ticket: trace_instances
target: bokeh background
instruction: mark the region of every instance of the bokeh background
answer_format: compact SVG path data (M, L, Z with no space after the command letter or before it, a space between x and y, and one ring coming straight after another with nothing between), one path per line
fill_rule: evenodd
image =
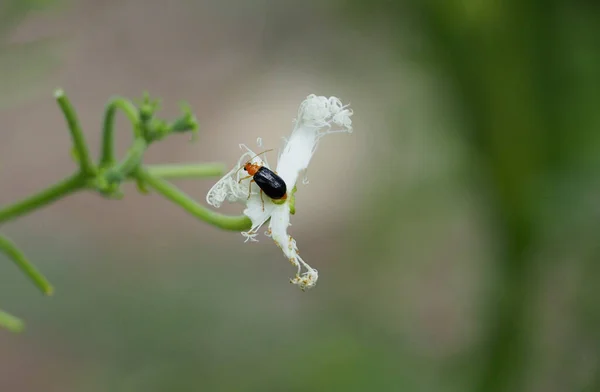
M288 134L299 103L309 94L336 95L354 108L354 134L325 138L308 171L310 184L299 189L292 231L306 260L321 272L317 288L304 294L287 282L294 271L269 239L245 245L240 234L217 231L155 195L142 196L129 184L124 200L106 200L95 194L77 194L1 228L22 247L56 286L56 296L44 299L6 258L0 257L0 307L27 320L27 331L18 335L0 330L0 392L124 391L600 391L600 292L598 288L600 213L600 5L592 0L399 0L395 1L193 0L1 0L0 9L0 204L8 204L59 180L74 171L67 128L51 94L55 87L63 87L74 102L90 144L98 149L103 108L110 96L140 97L145 90L163 99L165 116L176 115L179 100L188 100L201 124L200 140L192 144L184 137L174 137L154 145L145 158L151 163L216 161L231 165L239 156L238 143L252 144L261 136L265 147L279 146L280 138ZM213 180L176 182L201 202ZM126 121L119 119L119 147L122 154L130 141ZM240 206L228 206L226 211L238 215Z

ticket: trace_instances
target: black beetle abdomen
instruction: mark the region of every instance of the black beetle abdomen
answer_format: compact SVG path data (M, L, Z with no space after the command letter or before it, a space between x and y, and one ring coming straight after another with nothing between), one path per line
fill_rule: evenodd
M253 178L256 183L263 191L266 195L273 199L279 199L283 198L286 194L287 190L286 185L283 179L267 168L263 166L256 172Z

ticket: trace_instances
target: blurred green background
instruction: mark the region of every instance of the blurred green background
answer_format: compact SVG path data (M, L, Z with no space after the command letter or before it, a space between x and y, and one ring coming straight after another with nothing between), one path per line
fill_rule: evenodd
M600 391L600 291L597 287L600 221L600 3L588 0L446 0L348 1L236 0L105 0L37 1L2 0L0 6L0 204L10 203L58 180L73 171L67 130L51 96L53 87L63 86L76 106L91 145L99 147L102 108L111 95L138 97L146 90L164 100L166 114L175 114L179 99L189 100L202 126L199 141L190 145L185 137L165 140L148 151L148 163L221 161L230 166L238 157L237 143L252 144L259 135L268 149L289 133L298 105L307 94L335 95L354 107L354 135L325 138L309 169L310 184L299 188L292 232L306 260L321 273L318 286L304 294L286 281L294 271L267 237L257 244L245 244L239 234L220 232L187 215L156 195L140 196L132 185L123 201L105 200L93 194L79 194L3 227L57 287L55 297L43 298L4 256L0 265L0 307L27 320L27 332L17 335L0 330L0 392L113 391ZM212 181L177 183L202 202ZM123 152L129 141L124 128L118 139ZM230 205L226 211L238 214L242 208Z

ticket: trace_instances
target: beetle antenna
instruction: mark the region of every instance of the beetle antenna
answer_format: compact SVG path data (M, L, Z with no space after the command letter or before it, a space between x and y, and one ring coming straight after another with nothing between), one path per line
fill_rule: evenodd
M245 165L249 163L254 159L260 155L261 155L268 152L273 151L273 149L269 149L255 155L243 165L233 174L237 174Z

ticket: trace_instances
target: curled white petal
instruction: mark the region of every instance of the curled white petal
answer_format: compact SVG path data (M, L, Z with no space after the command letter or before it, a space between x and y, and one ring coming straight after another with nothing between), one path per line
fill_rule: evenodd
M297 285L303 290L309 289L315 286L318 279L318 272L307 264L300 256L298 250L295 240L287 233L287 229L290 224L290 215L289 204L285 204L276 206L272 212L269 228L273 240L281 249L286 257L293 266L297 267L297 272L295 278L291 279L291 282ZM303 268L307 271L302 273Z
M233 202L240 200L242 192L238 183L233 178L234 174L237 168L235 167L229 172L212 187L207 194L206 200L208 204L216 208L221 207L222 203L226 200Z
M259 241L255 238L258 234L259 233L254 233L250 231L246 232L241 232L242 236L246 238L245 239L244 243L249 242L247 241L253 242L257 242Z
M319 140L324 136L331 133L352 131L352 124L351 117L353 112L341 103L339 99L335 97L327 98L323 96L310 95L301 103L293 132L280 154L277 167L277 173L285 182L289 189L293 188L301 171L306 170L318 146Z
M308 271L302 274L298 275L294 278L290 279L290 283L294 284L298 286L304 291L308 289L312 288L316 285L318 278L318 271L314 269L309 269Z
M268 163L259 157L244 144L240 144L239 147L246 150L242 155L235 166L208 191L206 199L208 204L216 208L220 208L225 199L230 202L244 202L248 196L249 183L249 179L240 182L241 179L247 176L247 173L241 169L244 163L250 161L257 164L269 167Z

